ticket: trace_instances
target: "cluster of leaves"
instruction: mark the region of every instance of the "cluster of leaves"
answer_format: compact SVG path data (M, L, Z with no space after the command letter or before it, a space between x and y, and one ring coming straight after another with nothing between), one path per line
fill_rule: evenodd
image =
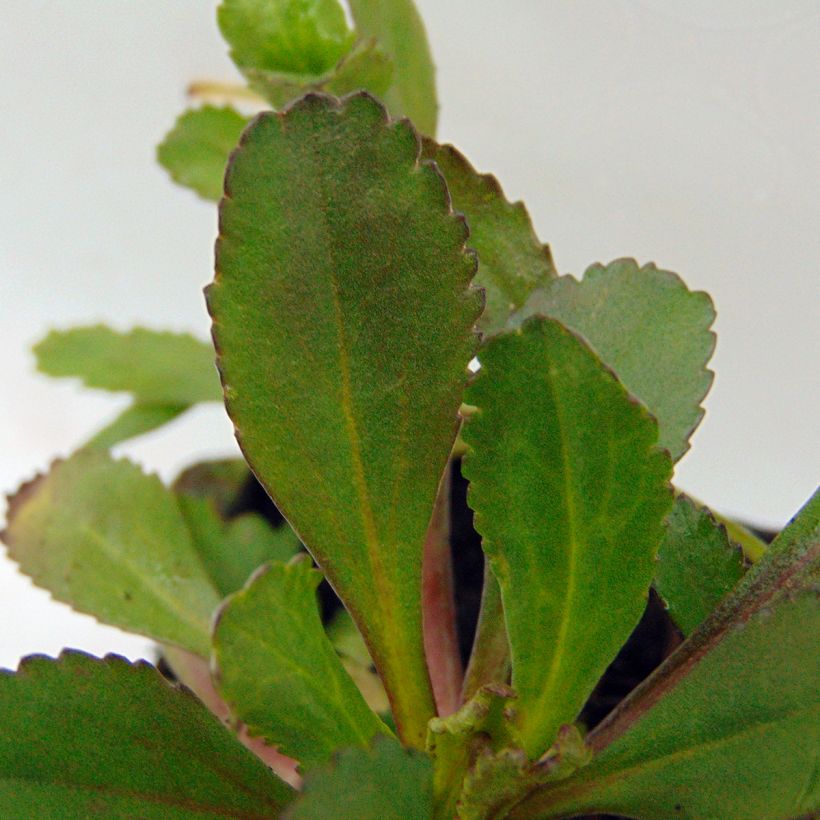
M149 665L68 653L24 661L17 673L0 676L0 805L6 815L325 818L567 817L592 812L651 817L791 817L817 810L817 594L820 497L814 497L769 548L671 487L673 464L687 450L711 377L714 311L705 294L693 292L675 274L629 260L591 266L582 277L558 276L523 207L508 202L494 177L479 174L456 149L436 143L433 71L423 30L410 0L350 3L355 31L335 0L224 0L218 17L233 56L253 90L277 107L249 125L236 110L205 107L185 114L159 150L173 177L207 197L222 192L223 163L245 129L224 179L215 279L207 294L222 390L213 367L213 348L186 335L98 327L50 334L36 349L40 369L53 375L80 377L90 387L129 392L133 405L72 456L24 486L11 500L5 534L10 555L40 586L99 620L152 637L176 673L201 699L169 684ZM488 560L480 621L470 665L434 665L427 617L435 599L424 582L430 543L447 542L446 524L435 514L453 452L464 453L469 499ZM114 444L223 396L246 460L289 523L276 526L254 512L242 512L249 467L241 459L194 465L169 487L108 451ZM642 614L651 586L666 604L685 641L650 678L589 734L577 721L582 707ZM315 599L324 574L347 609L324 625ZM410 114L424 137L406 120L391 119L385 107L366 92L340 99L319 92L366 88L383 96L392 115ZM222 716L257 758L208 712ZM473 380L467 366L476 355L481 369Z

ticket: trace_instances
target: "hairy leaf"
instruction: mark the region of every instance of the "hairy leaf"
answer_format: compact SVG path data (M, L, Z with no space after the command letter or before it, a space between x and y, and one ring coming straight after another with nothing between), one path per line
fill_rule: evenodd
M706 619L723 597L733 588L744 573L743 557L739 548L729 542L725 528L718 524L706 508L697 508L686 496L678 496L666 524L666 532L659 551L654 584L656 590L667 605L670 616L685 634L689 634Z
M368 749L352 748L340 752L333 764L324 769L317 769L306 776L303 793L291 806L284 816L288 820L364 820L369 817L384 820L430 820L432 808L432 773L430 760L425 754L402 748L396 741L381 737Z
M242 591L230 597L220 610L214 632L214 658L218 688L236 716L245 723L252 735L259 735L308 768L327 761L338 748L346 746L367 746L375 735L389 731L368 706L342 665L322 626L317 606L316 589L322 576L305 560L289 564L275 563L261 570Z
M149 404L134 402L124 410L111 422L93 436L85 446L109 449L124 441L152 431L172 421L189 409L189 405Z
M188 405L200 402L221 400L212 347L190 335L135 328L127 333L121 333L102 325L96 325L51 332L34 347L39 371L54 377L78 377L87 387L132 393L137 401L144 404L175 405Z
M384 99L393 117L408 116L422 133L431 137L435 135L438 111L435 83L435 71L423 22L412 0L350 0L350 7L358 32L367 37L374 37L394 63L393 84Z
M172 129L157 148L157 160L167 170L174 181L193 190L204 198L217 201L221 196L225 169L229 155L238 142L242 132L249 120L231 107L217 107L206 105L201 108L189 110L180 115Z
M557 322L535 317L513 333L493 338L480 355L482 369L464 399L478 409L461 433L470 450L462 467L471 484L468 498L483 545L500 585L511 651L513 687L518 694L519 722L525 749L532 758L548 749L562 724L573 721L597 682L642 615L655 566L655 556L663 534L662 522L671 507L670 458L656 447L657 426L582 341Z
M689 291L677 274L657 269L652 263L641 267L632 259L620 259L606 266L594 265L587 269L581 282L568 275L560 278L534 293L519 315L512 319L512 327L528 315L539 314L555 318L582 335L624 384L654 414L659 426L659 442L677 461L688 448L688 440L703 416L702 401L709 389L714 375L705 367L714 350L715 338L710 329L716 315L710 299L706 293Z
M292 799L293 791L269 772L265 765L240 745L212 714L187 691L170 685L147 663L132 664L114 655L101 660L69 650L54 660L37 655L23 660L16 673L0 672L0 815L6 818L138 817L143 818L278 817L282 807Z
M81 450L66 461L55 463L50 472L26 484L10 499L7 528L3 535L10 556L36 584L49 590L54 597L104 622L207 656L210 650L209 628L211 615L219 600L200 560L177 502L157 477L144 474L136 465L124 460L113 460L102 450Z
M218 10L219 27L225 39L231 47L231 57L240 69L251 69L307 75L319 75L332 68L353 45L354 35L348 28L343 9L337 0L223 0Z
M820 701L816 684L820 676L820 656L817 651L820 611L816 590L820 579L820 493L816 495L772 545L766 556L746 574L734 591L693 635L599 727L588 738L598 758L574 778L554 787L538 791L509 815L516 818L557 817L604 813L662 819L673 817L789 818L814 815L820 808L820 781L817 776L817 751L820 746Z
M450 145L441 146L426 138L423 142L424 157L435 161L446 180L456 210L465 214L470 228L469 245L477 251L479 262L475 283L485 289L486 307L478 326L486 333L494 333L504 328L512 311L522 306L535 287L544 285L556 276L549 248L541 243L536 236L527 210L522 202L508 203L496 178L488 174L479 174L459 151Z
M388 123L383 107L363 93L342 101L310 95L279 115L262 115L248 131L229 168L217 254L217 277L207 292L228 410L248 462L346 604L366 640L390 696L396 721L407 743L423 746L427 718L435 712L423 652L420 599L422 550L437 491L458 427L458 411L476 338L472 328L483 304L481 294L468 288L476 265L464 248L467 228L451 211L443 181L433 166L418 162L419 140L407 122Z

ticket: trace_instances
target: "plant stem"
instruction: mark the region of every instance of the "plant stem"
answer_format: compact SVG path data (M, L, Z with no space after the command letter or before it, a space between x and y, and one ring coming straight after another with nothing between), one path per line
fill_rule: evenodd
M452 465L448 462L438 492L424 547L422 600L424 643L428 667L436 705L439 716L446 716L456 711L460 705L463 672L459 653L454 592L454 584L450 538L450 472Z

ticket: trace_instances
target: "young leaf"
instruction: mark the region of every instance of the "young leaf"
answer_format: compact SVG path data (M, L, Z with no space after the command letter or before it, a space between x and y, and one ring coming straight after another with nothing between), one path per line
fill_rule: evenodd
M511 651L513 687L518 694L519 723L525 750L533 758L551 746L561 725L573 721L604 671L641 617L655 566L655 555L663 534L662 523L671 505L669 457L655 446L658 427L582 341L557 322L535 317L513 333L496 337L480 353L482 368L464 400L478 409L461 434L470 449L462 468L471 483L468 497L485 550L500 584Z
M218 9L218 22L222 34L231 47L231 57L240 69L255 69L299 75L320 75L329 70L348 52L353 44L354 34L348 28L343 9L337 0L223 0Z
M581 282L570 276L561 277L533 294L521 312L510 321L513 327L528 315L539 314L555 318L582 335L624 384L654 415L659 424L659 442L677 461L688 448L688 440L703 416L701 402L711 386L713 374L705 367L714 350L715 338L710 329L716 315L710 299L706 293L689 291L677 274L658 269L651 263L640 268L634 260L621 259L604 266L594 265L587 269Z
M287 820L363 820L368 817L383 820L428 820L432 815L432 766L427 755L403 748L394 740L379 737L370 749L344 749L330 766L309 772L305 779L303 793L290 807L284 816Z
M383 107L363 93L342 101L310 94L280 115L263 114L247 132L229 167L217 253L217 276L207 292L228 410L249 463L346 604L366 640L390 696L395 718L406 742L422 747L433 704L423 651L421 620L421 556L437 489L458 429L458 411L476 338L472 328L481 310L482 294L469 288L476 264L464 247L467 232L462 220L452 214L443 181L433 166L418 161L419 140L407 122L388 123Z
M535 287L544 285L556 276L549 248L541 243L535 235L529 215L521 201L511 204L505 197L500 185L494 176L477 172L460 152L450 145L441 146L426 138L423 142L423 156L435 161L446 180L453 202L454 209L465 214L470 228L470 246L477 251L479 263L475 284L485 288L486 307L478 326L486 333L494 333L504 328L512 311L522 306Z
M0 814L4 817L138 817L143 818L278 817L282 808L292 799L293 791L269 772L262 762L242 747L209 711L186 690L171 686L147 663L132 664L114 655L101 660L70 650L54 660L37 655L23 660L16 673L0 671Z
M385 95L384 99L392 116L397 118L403 116L409 117L420 132L431 137L435 135L438 112L435 82L435 71L424 26L412 0L350 0L349 4L358 32L367 37L374 37L394 62L393 86Z
M55 598L106 623L208 656L210 650L209 629L211 614L219 600L196 551L176 500L156 476L146 475L133 463L112 460L103 450L81 450L64 462L56 462L50 472L24 485L9 502L8 523L3 535L10 556L36 584L49 590Z
M592 764L564 783L536 792L509 815L514 818L561 817L592 813L609 813L646 818L700 817L771 818L813 816L820 807L820 782L817 777L817 751L820 746L820 706L817 695L820 661L817 649L820 615L816 589L820 576L820 496L819 492L704 624L603 723L587 737L597 755Z
M705 620L724 596L733 588L744 573L743 557L739 548L729 542L725 528L719 525L706 508L697 508L686 496L678 496L666 523L666 530L659 552L654 584L656 590L667 605L671 617L683 632L688 635Z
M230 107L217 108L206 104L203 108L189 110L180 115L172 129L157 148L157 161L167 170L174 181L193 190L203 198L218 201L221 196L225 169L229 155L238 142L249 120Z
M102 325L96 325L51 332L34 348L39 371L54 377L78 377L88 387L114 391L131 392L140 403L178 406L210 401L222 401L215 367L213 347L189 335L135 328L127 333L120 333Z
M315 593L322 576L306 560L289 564L272 564L259 572L242 591L230 597L217 616L213 645L218 689L236 716L246 724L251 735L260 736L308 768L326 762L335 750L344 746L367 746L375 735L389 731L368 706L344 669L321 625Z
M124 441L152 431L172 421L190 408L188 405L146 404L138 402L134 402L124 410L111 422L98 432L86 443L85 447L94 447L107 450Z

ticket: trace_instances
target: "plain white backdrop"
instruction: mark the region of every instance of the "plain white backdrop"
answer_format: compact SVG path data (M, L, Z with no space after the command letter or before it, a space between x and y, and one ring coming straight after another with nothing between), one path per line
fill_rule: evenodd
M480 170L495 172L510 198L526 200L541 239L550 242L560 272L581 274L588 263L629 255L678 271L692 287L710 291L718 308L716 378L703 423L677 473L676 483L716 508L762 525L779 526L813 493L820 456L818 429L818 299L820 143L820 2L816 0L554 0L418 0L436 57L442 109L439 136L458 145ZM236 77L214 23L214 4L203 0L61 0L4 0L0 44L0 326L4 361L0 408L0 489L9 492L56 456L66 454L125 404L125 400L35 375L28 347L50 328L102 320L124 329L136 324L208 334L201 288L210 279L216 209L171 184L153 160L154 147L186 104L184 89L191 79ZM75 614L31 586L4 557L0 562L0 666L15 666L20 656L34 651L55 654L65 645L138 657L150 652L148 643ZM120 449L167 478L195 459L236 452L229 423L218 406L199 408L159 433Z

